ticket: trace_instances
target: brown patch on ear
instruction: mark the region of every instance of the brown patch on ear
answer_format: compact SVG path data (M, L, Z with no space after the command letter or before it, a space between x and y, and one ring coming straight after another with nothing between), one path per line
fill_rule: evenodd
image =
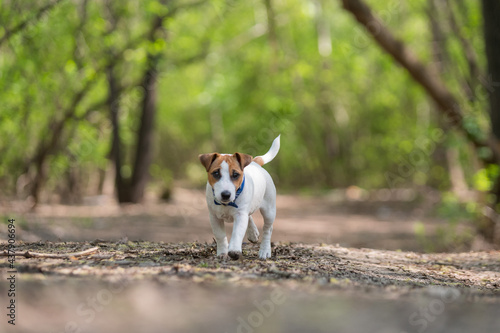
M252 160L261 166L263 166L265 164L263 159L260 156L255 158Z
M252 162L253 158L251 155L239 153L237 151L234 155L240 165L242 170Z
M220 155L217 153L211 153L209 154L200 154L198 157L202 165L206 168L207 172L209 171L210 167L215 160Z

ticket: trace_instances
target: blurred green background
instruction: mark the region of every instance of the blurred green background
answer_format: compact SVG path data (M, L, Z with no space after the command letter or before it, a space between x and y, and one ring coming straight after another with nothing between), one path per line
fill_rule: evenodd
M141 202L145 191L153 190L166 199L175 185L202 187L207 178L197 159L198 154L215 151L232 153L238 151L256 155L265 153L276 136L281 133L280 157L267 166L282 193L324 193L334 189L355 186L365 190L409 188L425 193L432 190L444 194L440 211L451 219L458 215L478 222L482 206L494 201L489 195L498 173L497 164L483 165L467 138L453 130L439 113L430 97L392 57L382 50L339 1L312 0L192 1L129 0L117 1L2 1L0 13L0 157L0 195L5 199L28 199L50 203L56 194L62 203L80 203L82 197L101 193L107 176L125 191L137 191L135 196L123 195L120 201ZM401 39L417 56L442 79L461 105L467 130L479 136L490 131L487 75L473 76L469 53L474 54L474 64L485 74L487 66L480 1L413 0L409 1L367 1L371 7L397 38Z

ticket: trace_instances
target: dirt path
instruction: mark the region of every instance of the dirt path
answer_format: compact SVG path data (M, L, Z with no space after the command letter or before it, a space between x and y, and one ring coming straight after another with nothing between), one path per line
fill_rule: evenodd
M82 258L48 259L15 257L16 326L7 324L10 282L9 263L6 257L0 257L0 308L4 309L0 323L0 332L232 332L243 333L266 332L353 332L398 333L409 332L496 332L500 326L500 255L499 251L437 254L420 254L413 252L422 250L414 235L415 223L420 222L431 232L444 222L427 216L428 208L417 207L409 203L384 199L361 202L338 199L335 195L314 198L278 195L278 212L273 234L273 257L265 262L257 259L258 245L244 244L244 260L224 261L216 259L203 191L177 189L173 201L167 204L150 202L144 205L117 206L104 197L93 198L83 206L40 205L35 213L27 212L23 203L2 203L0 214L16 218L16 250L46 253L69 253L98 246L98 252ZM0 230L0 251L6 250L7 232L3 226ZM257 216L256 223L261 228L262 220Z
M225 261L215 258L215 244L189 243L172 244L128 241L117 243L95 241L91 243L22 243L16 250L50 253L69 253L97 246L99 252L82 258L60 259L16 258L18 318L15 329L7 327L9 332L264 332L495 332L500 326L500 253L495 251L451 254L429 254L297 244L274 243L272 260L257 260L258 245L244 244L244 260ZM7 295L7 259L0 259L1 274L0 295ZM4 317L0 327L8 326Z

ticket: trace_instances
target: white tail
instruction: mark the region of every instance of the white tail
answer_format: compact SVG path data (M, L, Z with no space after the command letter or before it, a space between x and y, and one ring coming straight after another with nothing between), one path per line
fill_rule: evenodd
M261 166L270 162L275 158L279 151L280 147L280 135L274 139L274 140L271 147L267 153L261 156L255 157L254 160L257 163Z

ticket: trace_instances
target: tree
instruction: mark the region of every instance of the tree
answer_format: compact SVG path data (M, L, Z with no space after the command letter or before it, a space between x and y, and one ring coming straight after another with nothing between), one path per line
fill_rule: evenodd
M500 104L499 93L490 95L492 131L485 140L468 129L465 122L462 108L459 101L435 72L430 68L420 61L406 45L395 37L378 17L373 14L369 6L361 0L342 0L344 8L353 14L357 21L364 26L377 43L399 63L403 66L418 84L423 87L436 104L438 108L446 117L449 124L461 131L477 151L484 149L489 149L489 155L477 153L486 167L490 164L500 165L500 143L496 131L500 131L500 125L496 122L499 117L496 109ZM497 2L485 0L482 5L485 19L485 32L488 58L489 62L489 69L496 75L500 74L499 46L500 35L498 31L498 21L500 6ZM489 219L486 226L479 227L483 235L490 241L500 241L500 239L495 239L496 219Z
M123 144L120 135L119 113L120 109L119 102L121 93L115 64L111 64L107 71L108 83L108 104L111 122L113 129L110 157L114 164L115 176L115 186L118 202L123 203L138 203L143 200L145 189L149 179L149 171L153 158L153 139L154 123L157 110L157 88L160 70L159 66L163 51L162 47L158 48L157 45L164 45L165 34L164 23L167 18L171 18L181 9L203 4L204 1L193 2L172 7L164 1L160 1L158 10L162 12L153 16L144 39L146 43L147 54L143 71L139 80L139 85L142 89L142 99L140 105L139 127L135 135L135 145L131 176L125 177L122 171L124 164ZM118 18L112 15L112 26L116 28L116 22Z
M484 35L487 61L488 65L488 87L487 85L490 106L489 111L491 119L492 129L493 133L497 139L500 139L500 2L492 0L482 0L482 4L484 25Z
M484 25L484 36L488 68L485 87L487 89L489 104L489 113L491 121L492 132L496 139L500 142L500 2L492 0L482 0L482 9ZM496 205L500 204L500 177L498 177L493 191L496 196Z
M16 137L11 141L0 141L0 191L8 196L17 192L22 199L29 193L38 200L68 198L72 181L79 182L73 188L83 195L95 195L111 164L116 174L114 181L119 202L139 202L149 178L155 189L162 190L169 186L172 179L189 179L191 183L203 182L193 156L212 150L260 154L279 132L287 139L278 161L267 167L270 172L280 175L280 188L295 190L304 187L325 190L353 185L371 189L390 186L384 174L404 169L408 155L418 150L418 140L453 123L475 145L484 162L494 166L495 154L483 154L492 150L485 128L489 125L483 96L475 96L484 59L473 54L481 49L480 5L472 0L431 0L438 4L453 3L457 20L453 25L445 12L441 12L439 23L446 38L445 48L451 68L438 75L432 70L426 5L430 1L397 5L389 17L380 10L389 31L398 28L397 36L414 44L390 41L392 54L372 47L373 40L352 22L349 13L341 10L339 2L322 0L300 1L209 1L206 6L194 6L203 2L166 1L157 0L89 1L37 0L37 7L31 8L18 1L8 0L1 3L0 22L10 30L27 20L31 22L0 45L0 96L3 106L0 116L1 137ZM446 190L451 187L445 163L440 163L426 149L415 167L398 174L397 186ZM475 184L476 160L462 137L453 135L456 150L455 161L459 161L468 186ZM441 124L431 112L432 100L449 120ZM370 21L369 26L381 38L384 27ZM44 13L44 19L37 19L38 8L57 3ZM411 71L394 70L394 57ZM387 3L371 2L376 10L390 9ZM446 130L442 145L448 148L450 131ZM413 84L417 77L425 88Z
M135 156L132 175L130 179L126 179L122 174L123 161L122 152L123 147L120 137L120 128L118 116L119 112L119 102L120 90L118 86L114 65L111 65L108 69L108 103L110 111L110 117L113 128L111 156L115 166L115 184L118 201L122 203L127 202L137 203L142 201L144 194L144 190L147 184L150 166L152 161L153 129L156 110L156 88L158 77L158 65L160 56L157 51L147 53L146 64L140 86L143 88L143 95L141 104L140 121L140 125L136 135L136 139ZM154 43L158 37L157 35L162 29L164 20L167 16L155 16L147 37L148 43Z

